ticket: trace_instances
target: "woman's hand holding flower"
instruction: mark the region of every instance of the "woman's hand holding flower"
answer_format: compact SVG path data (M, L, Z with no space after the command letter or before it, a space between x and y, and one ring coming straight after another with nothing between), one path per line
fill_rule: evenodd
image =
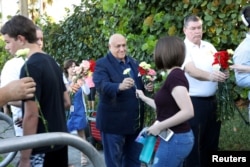
M76 83L72 83L70 86L71 91L70 89L70 91L73 93L75 93L79 90L80 86L80 85Z
M84 83L85 85L85 82L83 78L79 78L79 80L78 78L76 84L77 84L81 87Z

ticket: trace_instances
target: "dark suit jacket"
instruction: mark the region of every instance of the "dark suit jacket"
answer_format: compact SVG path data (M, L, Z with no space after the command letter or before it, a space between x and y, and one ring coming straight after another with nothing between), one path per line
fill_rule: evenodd
M119 85L123 80L126 76L123 74L123 70L120 65L118 60L109 52L105 57L98 59L96 62L95 70L93 76L93 80L95 84L96 89L99 94L99 99L97 111L96 121L96 125L99 130L106 133L121 134L133 134L137 132L141 129L143 117L144 117L143 113L144 107L142 101L136 98L135 87L129 89L124 91L119 91L118 89ZM128 56L127 55L127 59L129 59L131 69L134 74L134 78L136 85L137 89L143 89L143 84L141 78L142 77L138 77L138 62L134 59ZM140 109L140 114L138 113Z

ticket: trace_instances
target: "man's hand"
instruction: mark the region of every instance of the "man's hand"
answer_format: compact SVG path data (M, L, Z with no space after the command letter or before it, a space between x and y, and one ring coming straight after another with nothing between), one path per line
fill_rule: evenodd
M35 87L36 85L34 81L31 77L26 77L19 80L15 80L11 82L2 88L7 90L6 94L7 93L6 97L8 100L9 101L13 101L25 99L32 98L34 95L36 89Z
M134 86L134 80L131 78L125 78L122 83L119 84L119 90L121 90L121 91L129 89Z
M149 92L153 92L154 88L154 86L153 82L149 82L149 83L145 85L145 89Z
M225 81L229 76L229 71L221 72L222 71L218 71L214 70L216 71L211 72L209 76L209 80L213 82L225 82Z

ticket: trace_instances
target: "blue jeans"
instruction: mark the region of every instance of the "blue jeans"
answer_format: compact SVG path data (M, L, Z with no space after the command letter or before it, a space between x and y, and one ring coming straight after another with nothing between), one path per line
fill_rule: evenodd
M107 167L140 167L141 163L139 160L139 156L142 148L142 144L135 142L135 140L137 136L137 134L131 135L124 135L110 134L101 132L102 137L102 141L104 153L105 162Z
M167 142L160 138L160 142L154 158L153 166L151 167L182 167L185 159L188 155L192 149L194 142L194 138L192 130L188 131L190 132L182 133L177 133L173 135L171 139Z

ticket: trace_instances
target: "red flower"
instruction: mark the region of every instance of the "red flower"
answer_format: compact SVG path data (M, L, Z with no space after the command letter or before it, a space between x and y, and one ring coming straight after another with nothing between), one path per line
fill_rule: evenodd
M139 66L139 69L138 69L141 76L146 75L148 70L144 69L143 67Z
M222 69L224 70L229 68L229 61L230 57L228 52L226 51L219 51L220 52L216 52L214 55L214 61L212 65L219 64Z
M144 83L145 84L147 84L149 82L153 82L156 78L156 74L155 70L151 69L151 65L146 63L146 61L145 63L144 61L140 63L138 69L139 73L138 76L141 76Z
M89 70L92 72L94 72L95 67L96 63L94 60L89 60L90 65Z
M217 118L222 121L222 120L226 120L230 119L233 115L235 110L234 100L233 97L232 90L230 90L230 80L226 78L225 82L218 82L218 87L216 95L217 99ZM220 70L220 71L224 72L228 70L229 66L232 62L230 59L233 54L233 51L229 49L230 50L224 51L220 51L214 54L214 62L211 64L214 66L218 65L219 67L219 69L216 68L216 70Z

